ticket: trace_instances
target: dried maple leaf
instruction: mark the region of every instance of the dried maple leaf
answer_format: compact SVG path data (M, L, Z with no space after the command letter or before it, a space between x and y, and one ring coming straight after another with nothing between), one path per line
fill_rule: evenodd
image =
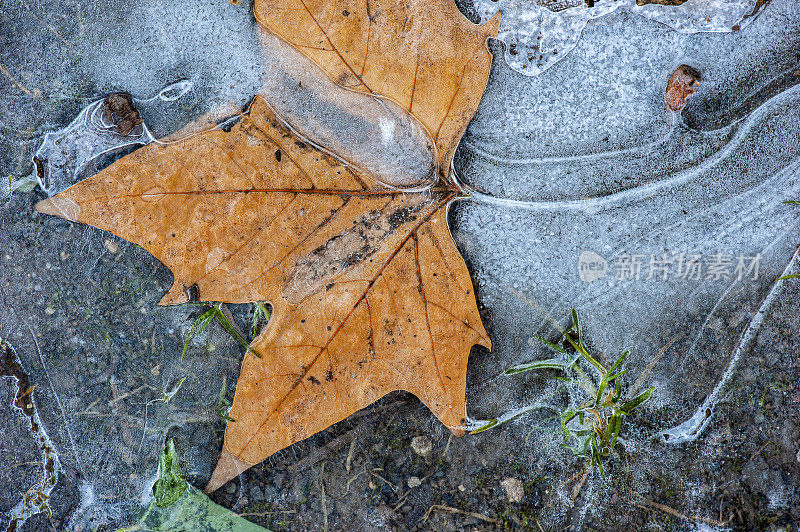
M424 125L436 145L440 183L426 191L410 192L389 188L300 139L278 119L261 97L256 97L247 114L229 131L211 130L170 145L149 145L127 156L98 174L37 205L37 210L110 231L147 249L174 272L175 282L160 304L185 303L188 288L197 286L200 300L234 302L269 301L273 307L272 319L252 344L255 353L245 354L225 437L224 450L208 487L210 491L281 449L330 426L394 390L406 390L419 397L443 423L455 431L465 416L466 361L472 345L491 345L478 313L470 275L449 233L446 210L459 191L448 176L454 148L477 107L486 84L491 59L484 41L496 33L499 17L480 27L466 21L450 0L429 0L401 4L374 0L355 6L344 2L285 0L255 2L256 19L264 26L303 52L340 86L392 99Z

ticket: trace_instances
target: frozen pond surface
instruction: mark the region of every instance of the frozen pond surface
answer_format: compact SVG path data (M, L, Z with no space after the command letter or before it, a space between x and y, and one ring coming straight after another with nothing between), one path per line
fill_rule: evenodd
M795 251L800 243L800 206L783 203L800 198L800 14L791 0L771 0L754 16L755 1L694 2L675 7L598 0L596 7L553 1L552 10L522 2L476 2L459 6L476 21L505 9L500 42L489 43L496 58L484 99L460 146L453 168L473 195L451 209L452 231L470 268L494 351L473 349L468 378L468 411L477 421L535 404L544 407L494 430L452 441L418 400L397 393L326 431L279 453L215 494L217 502L273 529L339 529L509 527L686 528L727 524L745 529L800 521L800 448L797 280L776 278L800 272ZM158 453L166 437L174 437L189 481L204 486L220 451L224 421L218 414L220 391L235 384L242 349L218 328L211 327L180 356L197 307L155 307L171 282L170 273L145 251L94 229L35 214L32 207L46 192L5 191L0 209L0 336L11 345L33 389L20 392L13 377L0 378L5 433L0 448L0 483L25 489L0 500L5 517L42 478L40 438L52 441L58 460L58 480L45 511L27 519L21 530L94 528L126 525L152 484ZM10 183L32 174L31 160L50 132L103 119L86 106L117 90L131 93L144 119L135 144L168 135L199 115L227 116L250 100L265 81L259 40L249 4L236 2L127 2L91 4L18 0L0 8L0 105L13 111L0 118L1 166ZM624 443L602 477L597 471L583 478L583 462L561 447L553 412L586 399L578 389L561 388L541 374L501 375L506 367L550 356L534 336L556 339L556 327L566 327L572 307L581 314L585 338L607 364L627 348L628 384L657 391L623 426ZM698 70L703 79L682 114L663 105L669 76L682 64ZM59 169L42 183L49 194L90 173L58 149L51 135L50 159ZM83 128L79 145L84 155L105 153L114 139ZM28 391L41 430L32 437L25 412L12 405L15 395ZM521 479L524 497L509 503L501 480ZM414 435L431 439L434 452L421 454L410 447ZM491 521L450 512L428 511L434 505L480 514ZM247 306L233 313L247 327ZM525 51L536 44L543 60Z

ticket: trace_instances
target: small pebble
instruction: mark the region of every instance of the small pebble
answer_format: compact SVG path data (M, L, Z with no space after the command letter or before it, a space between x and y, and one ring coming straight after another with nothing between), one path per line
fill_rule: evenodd
M520 480L512 477L506 477L501 483L501 485L505 491L508 501L516 503L521 502L524 495L524 491L522 483Z
M104 243L104 247L112 254L116 254L119 250L119 248L118 244L114 241L109 239L105 239Z
M233 483L228 483L228 485L226 487L226 492L229 494L234 494L236 491L236 485Z
M426 457L432 452L433 446L431 440L426 436L417 436L412 439L411 446L415 453L421 456Z
M416 476L412 476L407 480L407 484L409 488L414 488L419 487L422 483L422 482L420 478Z

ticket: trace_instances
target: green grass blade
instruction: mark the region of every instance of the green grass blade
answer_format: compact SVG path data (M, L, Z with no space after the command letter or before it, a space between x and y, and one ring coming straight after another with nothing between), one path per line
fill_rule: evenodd
M595 406L600 406L602 403L602 396L607 386L608 380L605 376L601 381L595 399L595 403L594 401Z
M491 420L486 420L486 424L470 432L471 435L477 434L485 431L498 425L499 423L498 419L489 419Z
M509 368L504 371L504 375L512 375L533 370L548 369L556 369L565 371L569 365L558 359L548 359L519 365Z
M630 370L626 369L612 375L609 375L606 379L608 382L612 381L625 374Z
M570 431L566 425L573 419L578 415L578 412L568 409L562 413L560 421L562 430L567 436L571 435Z
M181 361L182 361L190 343L194 337L202 332L213 317L216 309L212 307L195 319L190 329L181 354ZM200 324L200 330L197 329Z
M583 345L583 338L581 328L576 310L572 307L571 313L572 315L573 325L575 329L578 341L579 344Z
M612 438L610 442L610 448L613 449L616 443L621 427L621 414L616 412L612 418L611 422L614 426Z
M601 474L605 474L604 473L602 462L602 457L599 450L597 442L596 436L591 437L591 445L592 461L593 465L596 465L599 469Z
M258 330L257 326L262 319L266 322L268 322L270 317L269 311L264 303L265 302L254 302L253 317L251 338L256 338Z
M620 356L614 363L608 371L610 373L611 373L617 369L623 362L627 356L630 352L631 351L627 350L620 355Z
M557 352L564 354L569 354L564 349L557 345L549 341L538 335L534 335L533 338L538 340L546 345L551 349Z
M627 414L640 405L649 399L652 394L655 390L655 387L651 387L640 394L631 400L623 404L620 408L622 412Z

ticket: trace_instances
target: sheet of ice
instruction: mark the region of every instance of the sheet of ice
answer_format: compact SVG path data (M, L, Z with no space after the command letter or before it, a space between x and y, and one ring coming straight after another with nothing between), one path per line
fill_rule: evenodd
M97 8L86 29L87 35L83 40L81 65L97 88L103 92L125 91L142 100L150 98L164 87L182 79L193 84L193 91L177 106L165 101L160 105L152 105L143 112L143 117L158 138L171 133L196 116L197 112L205 114L230 103L243 108L262 84L264 73L257 26L248 5L243 2L232 3L227 0L190 0L179 2L163 0L137 0L130 2L116 2L108 9Z
M784 273L800 241L800 209L783 202L800 198L800 57L800 14L792 1L775 0L742 32L685 34L620 9L592 25L569 56L538 77L526 77L497 61L485 98L458 151L455 166L464 183L478 192L454 209L454 232L473 273L495 350L481 362L497 375L511 365L549 357L534 336L556 337L551 319L566 327L571 307L581 313L585 334L607 363L626 348L632 350L626 362L631 382L657 387L652 399L642 407L646 421L627 442L630 449L657 454L659 443L651 438L687 420L713 416L715 402L737 396L729 375L741 368L777 277ZM516 376L471 383L469 411L475 418L494 418L539 403L553 391L533 376ZM680 63L698 68L705 79L681 116L667 111L663 98L669 76ZM688 424L699 434L709 421L704 419ZM581 394L573 389L567 401L581 402Z
M488 21L498 10L503 13L498 38L506 44L505 57L507 63L516 71L532 76L541 73L572 50L579 39L582 31L589 20L602 16L619 8L624 3L613 0L599 0L591 9L583 1L556 5L565 8L557 11L552 10L553 6L545 2L533 2L525 0L475 0L474 7L481 17L481 23Z
M0 355L2 371L6 372L0 378L0 406L4 410L3 433L7 441L21 448L0 450L0 457L4 458L4 480L15 480L24 484L14 486L22 488L15 493L4 493L0 499L3 504L0 524L10 530L21 530L28 518L41 512L50 513L49 499L59 477L64 474L58 453L47 433L38 413L38 396L21 367L20 361L12 347L0 339ZM23 456L29 460L23 462L12 460L22 458L16 454L33 451L37 454L33 456ZM16 504L10 508L6 506L9 502L8 497L18 497ZM13 470L21 468L22 475ZM28 443L27 449L24 443Z
M99 158L104 155L111 155L128 147L146 144L155 140L145 124L138 125L127 135L122 135L103 115L104 100L97 100L82 110L80 114L64 129L46 134L40 147L34 157L36 177L42 190L51 195L60 192L81 179L94 174L99 170L96 166Z
M634 3L629 8L632 12L670 26L679 31L687 33L704 32L725 32L736 31L751 20L748 16L755 12L757 0L688 0L679 6L669 6L650 4L639 6Z
M516 71L531 76L537 75L565 57L575 46L588 22L606 15L620 8L666 25L685 33L710 32L728 32L737 30L750 21L756 7L756 0L689 0L679 6L648 5L638 6L635 0L599 0L591 3L583 1L515 0L475 0L474 7L484 23L499 10L503 14L498 38L506 44L505 55L506 62Z

